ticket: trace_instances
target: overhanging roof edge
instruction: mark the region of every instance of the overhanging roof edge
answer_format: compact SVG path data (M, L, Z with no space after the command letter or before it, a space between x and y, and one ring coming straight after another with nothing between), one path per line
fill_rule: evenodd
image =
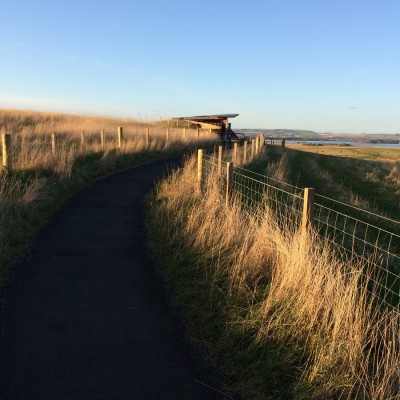
M188 119L195 120L200 120L219 119L235 118L240 114L219 114L217 115L211 115L195 116L191 116L174 118L172 119L177 119L184 120Z

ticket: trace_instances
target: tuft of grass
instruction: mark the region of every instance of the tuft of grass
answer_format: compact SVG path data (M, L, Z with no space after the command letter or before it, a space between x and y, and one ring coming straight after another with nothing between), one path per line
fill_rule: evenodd
M166 275L189 319L192 335L207 348L210 356L229 378L229 382L246 398L259 399L291 398L302 399L354 398L393 399L400 396L400 343L398 339L399 316L394 312L382 312L374 308L368 292L375 290L368 285L369 266L358 262L344 262L342 257L332 250L327 242L310 232L306 237L295 230L290 222L282 226L265 201L254 214L245 213L240 194L226 205L221 179L216 172L209 174L201 190L197 187L195 158L187 160L185 168L176 172L159 184L152 201L151 218L154 246L162 263L166 266ZM272 167L279 176L279 169L276 165Z

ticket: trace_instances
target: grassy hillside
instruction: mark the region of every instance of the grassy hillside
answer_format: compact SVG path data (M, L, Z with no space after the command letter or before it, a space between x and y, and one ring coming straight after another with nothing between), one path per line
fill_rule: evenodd
M213 142L216 138L207 131L200 132L199 138L196 130L171 129L167 134L166 128L158 124L145 125L135 120L25 111L7 110L0 110L0 131L12 134L12 149L13 167L12 171L0 170L0 285L5 278L8 267L17 257L32 235L65 198L92 180L119 170L148 162L157 158L166 158L180 155L196 145ZM123 126L123 139L120 147L117 138L117 126ZM53 154L50 133L56 132L56 148ZM101 129L105 134L105 142L101 143ZM147 138L147 128L151 130ZM84 142L81 141L84 130Z

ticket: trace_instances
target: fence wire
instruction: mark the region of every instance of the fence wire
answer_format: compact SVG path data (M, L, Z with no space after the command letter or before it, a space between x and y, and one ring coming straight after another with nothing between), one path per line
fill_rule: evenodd
M378 295L377 299L380 305L400 312L400 222L315 193L313 229L326 241L343 261L361 261L367 267L363 274L368 282L368 289L374 296ZM294 225L300 229L302 218L304 198L304 190L300 188L254 172L241 167L235 166L233 172L233 181L232 194L240 198L243 210L257 219L261 204L266 204L275 215L282 226ZM203 172L205 179L213 173L217 173L224 191L226 186L227 162L219 162L217 153L203 154Z
M400 267L400 235L386 229L388 224L396 226L399 222L383 217L380 225L377 215L340 202L342 210L347 207L353 211L353 216L334 208L339 202L316 194L314 226L318 234L327 239L341 253L360 260L368 265L370 286L374 286L384 304L390 308L399 309L400 301L400 279L399 275ZM364 219L360 216L365 213ZM374 223L370 221L371 216Z

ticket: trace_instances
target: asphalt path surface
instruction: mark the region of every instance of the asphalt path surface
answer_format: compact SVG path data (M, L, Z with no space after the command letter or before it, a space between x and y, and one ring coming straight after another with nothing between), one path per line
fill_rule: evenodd
M233 397L224 393L219 380L204 361L185 333L182 320L174 308L149 252L145 220L145 195L154 187L154 182L178 161L158 161L153 163L116 174L98 181L71 197L38 234L31 249L14 268L14 278L3 291L0 342L0 399L34 400L129 399L228 399Z

